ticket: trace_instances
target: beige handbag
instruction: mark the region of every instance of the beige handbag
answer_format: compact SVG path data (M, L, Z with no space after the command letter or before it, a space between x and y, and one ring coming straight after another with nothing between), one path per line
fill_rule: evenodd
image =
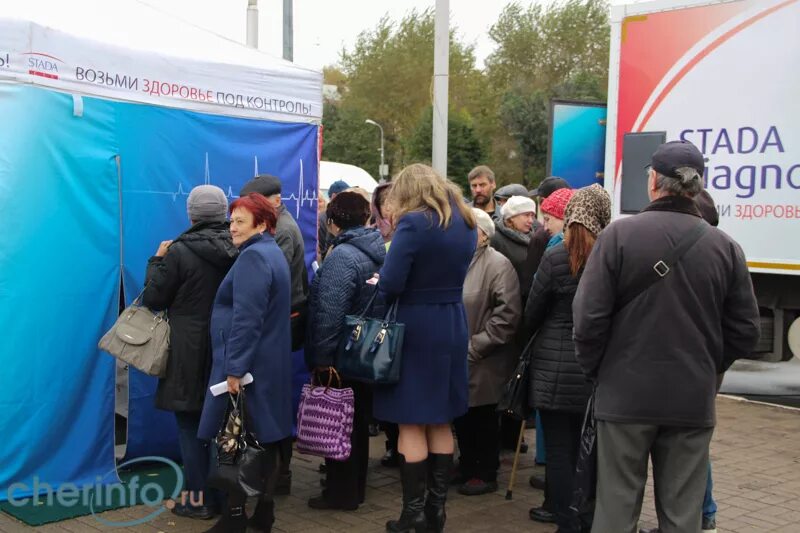
M165 311L154 313L146 307L141 305L142 292L134 301L118 318L114 325L99 341L98 347L131 366L151 376L164 377L166 372L166 367L169 350L169 341L170 329L168 319Z

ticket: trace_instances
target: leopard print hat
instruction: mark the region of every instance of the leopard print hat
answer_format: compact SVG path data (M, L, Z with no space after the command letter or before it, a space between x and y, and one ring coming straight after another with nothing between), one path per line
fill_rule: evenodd
M611 202L610 197L603 187L597 184L576 190L566 207L563 227L567 228L574 223L580 223L596 236L610 223L611 215Z

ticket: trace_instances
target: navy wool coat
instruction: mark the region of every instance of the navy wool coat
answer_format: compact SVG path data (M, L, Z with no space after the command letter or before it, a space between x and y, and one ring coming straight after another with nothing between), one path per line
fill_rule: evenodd
M213 354L210 384L222 382L229 376L242 377L249 371L254 377L254 382L246 387L246 427L261 443L272 443L288 437L292 431L290 310L291 292L291 279L288 264L283 253L272 236L265 234L255 236L242 244L238 258L222 282L217 293L212 313L210 330ZM198 433L200 439L214 438L222 424L229 396L224 394L214 398L207 390Z
M388 303L399 299L397 321L406 325L402 357L400 383L393 385L376 387L374 394L374 414L376 419L403 424L444 424L465 413L468 408L468 384L467 361L469 332L462 299L463 285L477 244L477 231L469 226L454 207L450 226L444 229L439 226L439 219L434 211L408 213L400 219L380 275L379 287Z
M304 348L306 362L309 367L333 366L339 342L345 331L345 315L361 313L376 289L374 286L366 283L383 265L386 254L385 244L379 231L374 228L358 227L345 231L335 239L333 249L326 257L313 280L310 293L308 322L312 327L307 328L307 340Z

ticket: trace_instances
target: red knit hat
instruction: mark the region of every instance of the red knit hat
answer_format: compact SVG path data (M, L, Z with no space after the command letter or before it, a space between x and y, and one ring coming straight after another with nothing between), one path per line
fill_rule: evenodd
M563 220L566 207L569 201L572 197L574 193L574 190L569 188L563 188L557 190L544 199L541 205L542 212Z

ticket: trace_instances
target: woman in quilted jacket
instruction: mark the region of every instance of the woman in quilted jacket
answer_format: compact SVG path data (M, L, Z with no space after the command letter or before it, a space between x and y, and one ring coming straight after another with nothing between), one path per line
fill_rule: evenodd
M581 533L590 531L591 516L578 516L569 510L582 423L591 388L577 362L572 337L573 324L572 303L582 273L598 234L610 221L610 197L598 184L575 191L564 212L565 240L546 250L535 277L524 312L523 327L528 334L538 333L533 349L530 379L532 406L540 411L547 457L546 474L550 507L555 514L559 533Z
M365 227L370 215L370 203L358 192L345 191L337 194L326 209L328 229L333 246L318 270L310 288L308 337L305 346L305 355L308 366L323 373L333 366L339 340L345 332L345 317L363 311L375 291L375 286L367 283L382 267L386 253L383 237L377 229ZM309 500L308 506L315 509L355 510L364 501L369 451L369 427L372 411L372 392L369 385L345 379L341 386L353 388L355 406L351 456L345 461L326 459L327 482L322 494Z

